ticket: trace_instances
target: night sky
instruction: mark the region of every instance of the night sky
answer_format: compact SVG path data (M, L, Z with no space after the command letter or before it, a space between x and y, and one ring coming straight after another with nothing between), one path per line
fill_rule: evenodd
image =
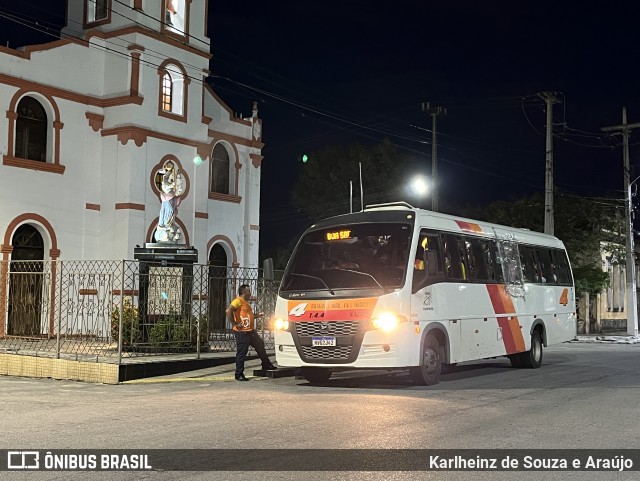
M431 118L420 110L422 101L447 107L448 115L439 119L440 205L484 205L490 201L512 199L544 190L545 140L545 109L536 92L555 91L563 103L554 107L555 184L560 191L583 196L624 196L621 139L603 136L600 128L621 123L622 106L627 106L630 123L640 122L640 9L631 2L506 1L496 2L417 1L373 2L358 1L249 0L241 2L209 2L209 34L211 38L213 87L232 109L249 116L253 99L258 101L265 145L262 174L261 247L275 247L282 238L298 234L308 221L290 206L290 190L302 166L298 156L334 144L377 143L386 137L429 175L431 152ZM0 0L0 16L12 11L43 24L60 22L65 10L64 0L41 0L14 2ZM13 46L51 41L50 37L0 17L0 42ZM640 174L640 128L631 137L632 178Z

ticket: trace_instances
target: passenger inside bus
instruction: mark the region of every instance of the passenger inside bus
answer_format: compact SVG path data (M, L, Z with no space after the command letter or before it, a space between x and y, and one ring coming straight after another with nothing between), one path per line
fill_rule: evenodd
M356 269L360 267L358 264L352 261L348 252L346 251L341 251L338 257L336 267L340 268L344 268L351 269L356 268Z
M414 263L414 269L419 270L425 270L425 261L424 259L426 250L428 249L428 237L425 237L420 240L417 248Z

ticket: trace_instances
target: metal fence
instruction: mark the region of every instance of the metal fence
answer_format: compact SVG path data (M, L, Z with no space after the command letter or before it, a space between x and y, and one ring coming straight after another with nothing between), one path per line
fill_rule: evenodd
M248 284L256 297L253 306L254 312L265 312L264 320L259 320L257 327L268 349L273 347L271 319L274 311L279 280L266 280L258 268L218 267L207 265L168 265L126 260L114 261L59 260L55 261L1 261L0 266L0 352L99 360L121 363L132 357L192 353L199 357L202 353L235 350L235 339L225 315L226 309L242 284Z

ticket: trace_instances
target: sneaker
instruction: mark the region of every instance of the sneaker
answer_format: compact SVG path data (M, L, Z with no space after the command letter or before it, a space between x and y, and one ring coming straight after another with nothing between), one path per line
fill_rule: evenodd
M249 381L249 379L243 374L241 375L237 375L235 376L235 380L240 381Z

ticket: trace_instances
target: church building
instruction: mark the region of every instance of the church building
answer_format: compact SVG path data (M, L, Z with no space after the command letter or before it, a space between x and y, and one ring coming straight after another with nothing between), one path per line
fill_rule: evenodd
M169 162L181 178L176 221L180 228L179 242L198 249L198 263L225 266L258 267L260 177L261 178L262 121L258 116L257 104L247 106L247 115L234 114L207 82L211 57L207 26L207 0L68 0L65 26L58 41L16 48L0 47L0 122L0 252L2 261L31 260L110 260L133 259L134 248L153 241L159 218L162 175Z

